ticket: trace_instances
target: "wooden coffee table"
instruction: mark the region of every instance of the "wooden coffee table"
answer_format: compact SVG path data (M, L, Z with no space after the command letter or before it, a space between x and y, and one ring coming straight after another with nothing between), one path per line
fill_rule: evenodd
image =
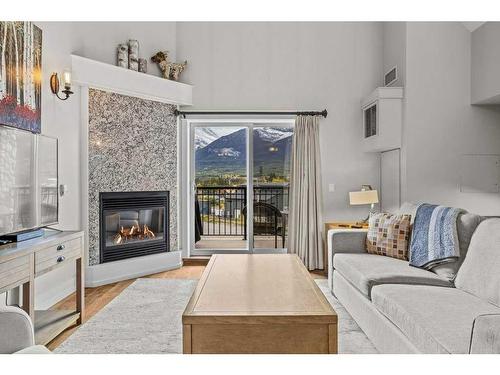
M337 353L337 315L297 256L286 254L257 254L251 255L226 254L212 256L183 314L183 353Z

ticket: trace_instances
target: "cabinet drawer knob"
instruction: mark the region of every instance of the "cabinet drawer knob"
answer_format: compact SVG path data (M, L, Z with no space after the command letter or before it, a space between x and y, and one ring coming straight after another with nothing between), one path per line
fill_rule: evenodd
M65 257L63 256L61 256L57 258L57 262L60 263L64 261L65 259Z
M60 251L65 249L65 245L63 244L61 244L57 246L57 251Z

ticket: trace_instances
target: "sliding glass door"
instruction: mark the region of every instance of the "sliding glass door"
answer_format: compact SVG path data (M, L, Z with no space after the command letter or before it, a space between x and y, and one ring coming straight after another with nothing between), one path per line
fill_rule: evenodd
M248 248L246 221L248 175L247 170L247 150L248 128L240 126L212 126L194 126L194 182L195 188L194 195L195 217L195 248L200 250L221 249L243 250Z
M190 219L191 229L191 254L196 255L229 252L241 253L262 252L284 252L286 248L288 209L288 196L290 181L290 160L293 131L293 123L287 120L258 122L205 120L189 122L191 138L191 158L190 162L191 180L193 189L190 204L192 215Z
M293 126L272 126L266 124L252 126L253 178L253 217L251 223L253 230L253 249L284 249L286 245L290 175L290 159L293 134Z

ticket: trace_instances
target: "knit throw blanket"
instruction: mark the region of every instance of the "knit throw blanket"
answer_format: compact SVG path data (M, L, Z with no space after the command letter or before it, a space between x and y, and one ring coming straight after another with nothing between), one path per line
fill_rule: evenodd
M415 217L410 248L410 265L428 270L440 264L456 261L460 255L457 231L457 217L465 211L461 209L428 204L423 204L418 207Z

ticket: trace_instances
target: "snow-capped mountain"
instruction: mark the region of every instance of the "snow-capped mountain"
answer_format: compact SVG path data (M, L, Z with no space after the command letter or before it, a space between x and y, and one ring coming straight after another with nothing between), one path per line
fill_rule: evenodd
M246 164L246 129L240 128L228 134L220 137L205 146L196 150L196 170L205 173L217 173L223 171L235 173L244 171ZM264 167L264 170L268 172L272 170L283 176L283 169L287 164L289 158L292 141L293 129L259 128L253 132L253 142L254 168Z
M236 131L234 128L212 127L200 127L195 129L195 137L194 142L195 146L195 150L201 149L219 138L229 134Z
M268 142L272 142L272 143L276 142L281 139L289 137L293 134L293 128L284 128L286 127L281 128L273 127L275 128L269 127L262 128L254 128L254 136L256 132L259 138L263 141Z
M214 127L198 127L195 132L195 138L194 142L196 150L203 148L213 142L222 137L238 131L239 130L234 128ZM284 138L286 138L293 134L293 128L262 127L264 128L255 128L254 133L263 141L272 143Z

